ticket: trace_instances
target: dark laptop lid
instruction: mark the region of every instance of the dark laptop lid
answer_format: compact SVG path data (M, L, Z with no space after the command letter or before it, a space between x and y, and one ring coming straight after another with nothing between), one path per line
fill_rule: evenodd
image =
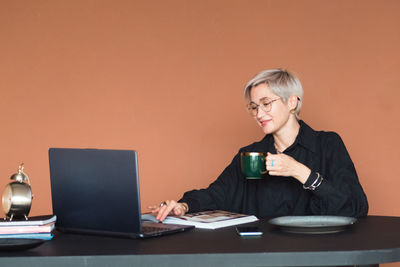
M60 230L93 233L134 236L140 233L141 226L140 213L140 203L138 175L137 153L132 150L73 149L61 148L50 148L49 155L53 213L57 215L57 221L56 225Z

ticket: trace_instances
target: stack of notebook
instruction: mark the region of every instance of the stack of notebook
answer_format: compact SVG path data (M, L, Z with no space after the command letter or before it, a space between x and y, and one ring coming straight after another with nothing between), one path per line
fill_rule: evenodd
M29 217L28 220L17 220L13 219L12 221L8 220L9 219L0 220L0 238L14 238L35 239L50 240L53 236L52 231L55 227L56 215L46 215L44 216L39 216Z

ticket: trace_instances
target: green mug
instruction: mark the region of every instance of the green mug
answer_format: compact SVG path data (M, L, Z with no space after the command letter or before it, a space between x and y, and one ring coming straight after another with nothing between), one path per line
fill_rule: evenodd
M267 174L265 162L267 154L268 153L256 152L242 152L240 153L241 157L241 166L242 172L247 179L261 179L266 172Z

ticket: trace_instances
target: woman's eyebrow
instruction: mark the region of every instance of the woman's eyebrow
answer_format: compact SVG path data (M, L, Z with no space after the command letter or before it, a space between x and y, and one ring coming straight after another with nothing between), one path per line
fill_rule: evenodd
M271 98L267 97L263 97L259 99L259 103L260 102L264 100L271 100Z

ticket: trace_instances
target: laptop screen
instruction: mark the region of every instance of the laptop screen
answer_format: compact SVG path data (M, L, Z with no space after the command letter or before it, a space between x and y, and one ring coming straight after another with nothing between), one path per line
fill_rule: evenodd
M138 176L137 153L132 150L73 149L62 148L49 148L50 171L53 213L58 216L56 226L61 230L67 230L81 232L111 234L131 234L140 232L140 202Z

